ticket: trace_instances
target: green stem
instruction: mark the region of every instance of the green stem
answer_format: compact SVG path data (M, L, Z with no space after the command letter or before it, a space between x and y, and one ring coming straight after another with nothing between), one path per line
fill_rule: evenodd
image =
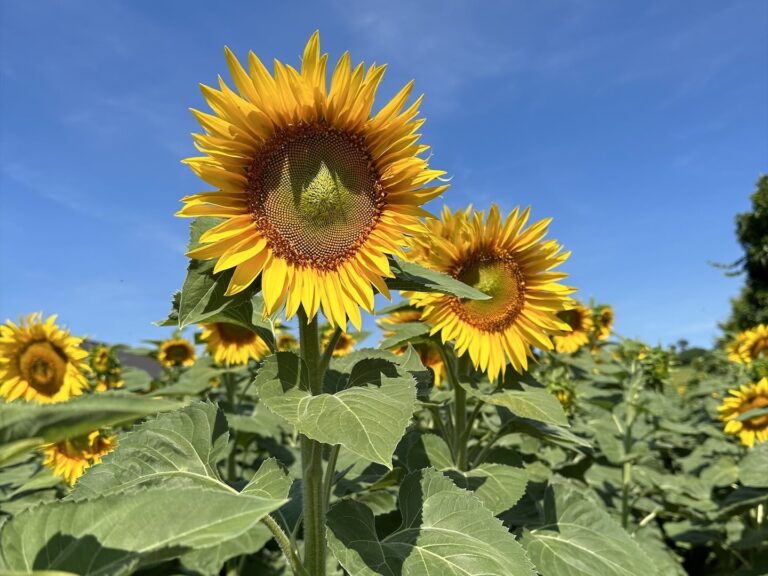
M337 444L332 447L328 459L325 472L324 485L324 506L327 511L329 506L333 483L337 460L341 446Z
M304 552L304 567L311 576L324 576L326 567L325 499L323 481L322 448L321 443L302 436L301 443L302 466ZM300 308L299 317L300 351L308 371L309 392L313 395L322 394L323 376L320 349L317 316L309 321L304 310Z
M454 405L453 446L454 462L458 469L463 470L467 470L467 435L465 434L467 425L466 416L466 392L460 383L460 378L456 364L456 359L455 354L449 352L443 347L440 348L446 369L446 373L450 384L454 391Z
M324 374L328 367L332 358L333 353L340 338L342 333L341 327L336 327L336 328L324 351L320 363L320 368L322 373Z
M232 374L229 371L229 365L225 366L226 370L222 375L223 383L225 388L230 411L237 414L238 408L238 403L236 399L236 384L233 380ZM237 477L236 464L237 438L237 430L232 430L232 444L227 459L227 479L231 482L235 481Z
M632 481L632 462L629 458L632 448L632 443L633 439L632 432L633 425L636 417L636 406L642 381L636 371L636 364L633 362L630 369L626 413L623 434L623 447L625 460L622 467L622 486L621 515L622 527L627 529L629 524L630 506L629 499Z
M288 537L279 525L271 515L268 515L261 520L270 531L281 549L285 557L288 561L291 567L292 573L296 576L309 576L308 572L303 568L295 551L292 546Z

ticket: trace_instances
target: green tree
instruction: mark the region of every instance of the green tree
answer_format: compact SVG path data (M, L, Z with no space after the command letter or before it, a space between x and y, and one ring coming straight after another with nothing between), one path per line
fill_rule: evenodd
M745 284L739 296L732 300L732 316L720 326L727 332L741 331L762 323L768 323L768 176L762 175L757 182L757 189L751 196L752 210L736 216L736 229L737 237L745 252L743 257L728 267L733 274L745 274Z

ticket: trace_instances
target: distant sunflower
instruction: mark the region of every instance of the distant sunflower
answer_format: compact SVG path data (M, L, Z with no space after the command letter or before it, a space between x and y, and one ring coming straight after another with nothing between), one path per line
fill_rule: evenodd
M574 393L572 389L566 388L555 390L554 394L556 398L559 402L565 411L570 413L572 411L574 403Z
M194 346L187 340L183 338L172 338L161 343L158 355L158 361L167 368L185 366L192 366L196 359L196 352Z
M98 431L94 431L86 435L43 446L41 449L45 456L44 464L52 469L55 474L63 478L71 487L87 468L100 462L103 456L112 451L116 444L115 437L102 434Z
M759 358L768 358L768 325L761 324L748 331L741 350L745 363L750 364Z
M473 364L494 379L505 372L507 359L520 374L527 369L531 346L552 350L550 336L566 334L570 327L556 315L571 306L569 295L574 290L557 282L568 275L551 271L568 258L569 253L561 253L561 247L553 240L543 241L550 219L540 221L523 230L531 211L515 209L502 221L497 205L493 205L486 221L484 211L472 212L471 207L452 214L446 207L440 220L430 220L428 234L414 238L412 256L424 265L448 274L490 296L489 300L471 300L438 293L417 293L411 299L411 304L423 309L422 319L432 326L431 334L440 333L443 343L454 339L457 354L462 355L468 352Z
M421 98L403 110L413 87L410 82L373 116L372 107L385 66L352 66L348 52L343 54L326 86L327 55L321 53L317 31L306 44L300 71L276 61L274 77L252 52L247 72L227 48L226 55L237 93L220 80L219 89L201 88L215 115L193 111L206 133L193 135L203 156L186 160L193 172L218 190L185 197L178 216L208 216L226 219L200 236L203 245L187 254L194 259L217 259L214 272L234 269L226 295L240 293L260 277L267 315L284 306L287 319L295 315L301 305L311 319L321 308L331 324L346 327L347 317L359 331L361 325L360 307L373 311L375 289L388 297L389 293L383 279L392 276L387 255L402 255L407 235L424 229L418 217L429 214L419 207L445 190L447 186L424 187L445 172L429 169L425 155L429 147L419 144L419 129L425 120L417 118Z
M112 364L112 355L108 346L101 345L97 345L90 351L89 358L89 363L92 369L95 373L100 374L108 372Z
M87 352L79 348L83 338L72 337L69 332L56 325L56 314L43 321L41 313L29 315L26 319L20 318L18 325L8 320L5 325L0 325L0 395L9 401L20 398L41 403L59 402L81 394L88 384L84 372L89 371L86 362Z
M445 367L439 346L435 343L431 341L425 342L418 342L410 344L419 355L422 364L433 371L435 387L441 388L445 377ZM421 311L417 310L401 310L392 313L378 320L378 325L382 329L384 338L388 338L394 334L393 327L399 324L413 322L417 322L421 320ZM407 346L399 346L390 350L395 354L400 355L405 353Z
M741 443L749 447L754 446L755 442L761 443L768 440L768 415L757 416L741 421L736 419L742 414L755 409L768 408L768 378L762 378L758 383L752 383L748 386L743 385L738 389L729 390L729 396L723 399L723 403L718 409L720 419L725 422L724 432L728 434L739 435Z
M357 337L354 333L342 332L336 345L332 353L333 357L342 357L352 352L357 341ZM328 325L321 330L321 345L325 348L330 342L335 330L334 326Z
M750 336L750 331L745 331L736 335L726 346L726 351L728 359L734 362L741 363L748 363L749 359L742 349L747 340Z
M603 305L598 308L595 312L594 324L596 331L596 336L598 340L607 340L610 336L612 332L614 320L614 313L611 306Z
M259 360L268 355L270 351L268 346L257 333L243 327L228 323L220 323L201 324L203 332L200 338L206 345L208 351L213 357L215 362L219 364L241 365L248 363L249 359Z
M558 317L570 326L570 331L565 335L553 337L554 345L557 352L562 353L570 354L575 352L583 346L589 343L591 333L594 327L592 316L592 310L586 306L579 305L572 309L559 312Z

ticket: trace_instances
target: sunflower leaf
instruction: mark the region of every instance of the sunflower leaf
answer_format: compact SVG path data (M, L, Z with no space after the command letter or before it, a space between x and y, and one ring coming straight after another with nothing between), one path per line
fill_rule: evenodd
M389 263L395 278L386 279L387 287L393 290L425 292L438 292L474 300L488 300L489 296L465 284L446 274L434 271L415 263L406 261L396 257L390 257Z
M377 535L373 511L362 503L346 499L333 506L328 514L328 533L329 547L338 561L348 572L357 576L398 575L425 576L429 574L441 574L455 576L467 576L478 574L505 576L531 576L534 572L523 550L514 537L473 494L457 487L447 478L432 468L409 474L404 480L399 491L399 506L403 519L402 526L383 540Z
M428 335L430 331L430 327L426 324L421 322L410 322L393 325L387 329L394 333L382 341L380 347L383 349L393 349L404 345L410 340Z
M383 359L364 359L352 366L344 390L312 396L306 384L306 366L298 356L289 352L279 352L266 359L254 382L261 400L273 412L293 425L297 431L314 440L329 444L339 444L365 458L392 468L392 455L409 422L416 407L416 384L412 377L403 371L396 362Z
M571 576L653 576L658 573L655 565L632 537L626 532L603 510L572 485L563 481L556 481L548 487L542 503L542 513L546 524L524 533L522 543L531 559L542 574L567 574Z
M739 465L739 479L745 486L765 488L768 488L768 444L759 444L751 450L747 456L742 459Z
M132 422L143 417L183 406L183 402L171 400L150 398L118 391L110 391L103 393L72 398L66 402L43 405L19 401L10 403L0 403L0 464L5 459L44 443L57 442L64 439L79 436L99 428Z

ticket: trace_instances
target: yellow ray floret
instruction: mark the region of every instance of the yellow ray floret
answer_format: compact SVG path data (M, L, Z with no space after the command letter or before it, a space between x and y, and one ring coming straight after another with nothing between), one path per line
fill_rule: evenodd
M69 332L56 325L56 314L42 320L42 314L36 313L20 319L18 325L8 320L5 325L0 325L0 396L10 401L20 398L41 403L47 403L64 401L73 396L80 395L88 385L84 373L89 370L86 360L88 353L81 348L82 338L71 337Z
M207 350L213 357L216 363L221 364L240 365L248 363L249 359L260 360L271 352L269 348L259 335L248 329L233 324L220 322L200 325L203 330L200 338L206 345Z
M768 358L768 325L761 324L753 328L740 333L728 344L727 349L728 358L732 361L749 365L759 358Z
M570 331L565 335L553 337L554 345L557 352L569 354L573 353L590 342L590 335L594 328L591 309L582 305L579 305L570 310L561 312L557 315L570 326Z
M195 363L196 357L196 352L193 344L184 338L172 338L161 343L158 352L158 361L164 366L168 368L177 367L186 367L191 366Z
M240 293L260 278L266 315L284 307L288 319L302 307L311 320L321 308L332 325L346 328L347 318L360 330L361 309L373 311L374 288L388 296L384 279L392 276L387 255L402 255L409 233L423 229L419 217L429 214L419 207L445 190L446 186L429 184L445 173L429 168L425 155L429 147L419 144L419 129L425 120L418 118L420 99L406 107L413 85L409 83L376 113L372 109L385 66L352 64L348 53L343 54L327 82L327 55L321 53L318 32L306 44L300 70L276 61L272 74L252 52L246 70L229 50L225 50L234 90L220 79L218 88L203 86L203 93L214 114L193 111L205 133L193 135L202 156L185 160L193 171L216 190L187 196L178 216L206 216L224 219L201 236L202 246L187 254L194 259L216 259L215 272L232 270L226 295Z
M430 340L421 342L411 343L412 348L419 354L420 360L424 366L431 369L434 375L434 384L436 388L441 388L445 377L445 367L439 345L435 342ZM407 309L393 312L377 321L377 323L382 330L383 337L387 338L395 334L394 327L400 324L420 321L421 317L421 311L414 309ZM398 355L404 354L408 348L407 346L398 346L392 349L392 352Z
M410 256L424 265L446 273L490 296L490 300L471 300L435 293L414 295L410 303L422 309L422 320L431 325L431 333L440 333L443 343L454 339L457 355L468 353L474 365L494 379L505 372L507 361L520 373L526 371L532 345L547 350L552 349L551 336L564 334L571 329L557 314L573 306L569 295L575 290L559 283L567 274L552 271L569 257L555 240L544 240L550 220L546 219L525 227L531 211L515 209L503 220L496 205L490 209L487 220L483 211L473 212L470 207L452 214L446 207L440 221L429 221L429 234L414 239Z
M611 306L606 305L602 305L595 310L594 325L595 331L595 335L598 340L607 340L610 336L612 332L614 320L614 312Z
M718 409L720 419L725 422L725 433L739 436L741 443L746 446L751 447L756 443L768 442L768 414L760 415L740 421L737 417L752 410L768 408L768 378L762 378L759 382L750 384L749 386L743 385L738 389L729 390L729 395L724 398L723 403Z
M100 463L103 456L112 451L116 444L115 437L103 434L98 431L94 431L86 435L43 446L41 449L45 457L43 463L53 470L54 474L63 478L71 487L77 480L90 466Z
M350 332L342 332L333 350L332 355L334 357L342 357L347 355L353 351L354 347L358 340L358 335ZM335 331L334 327L330 325L323 326L320 334L321 340L321 345L323 348L327 347L330 343Z

